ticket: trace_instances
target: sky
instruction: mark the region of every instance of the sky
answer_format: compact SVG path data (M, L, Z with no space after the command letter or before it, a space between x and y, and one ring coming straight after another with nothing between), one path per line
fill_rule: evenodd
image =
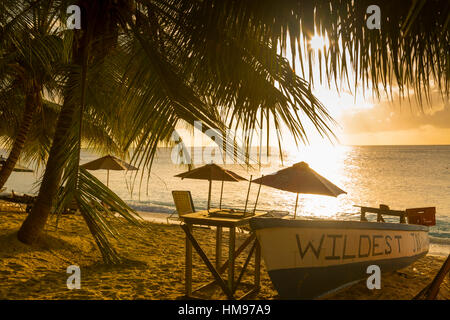
M398 87L392 86L393 98L382 94L379 98L374 97L371 90L367 89L363 93L362 86L358 86L355 92L351 92L345 82L338 84L342 88L329 87L325 80L322 84L318 81L319 77L318 66L313 67L314 73L313 92L326 108L337 124L331 128L336 137L331 142L319 135L307 119L303 124L307 129L309 145L313 146L340 145L435 145L450 144L450 102L443 99L436 88L431 88L431 101L427 102L425 98L420 105L415 98L414 92L410 91L409 98L399 99L398 94ZM329 45L325 37L315 35L311 37L310 44L316 52ZM294 151L297 147L292 137L286 130L283 134L283 149ZM270 146L278 148L276 132L270 132ZM284 53L280 52L292 63L292 59L289 42ZM187 145L192 145L193 140L188 136L191 134L180 134ZM307 69L305 75L299 74L300 61L297 56L296 63L299 76L309 80ZM212 142L206 137L202 137L201 144L207 145ZM354 90L353 80L354 76L349 74L350 87ZM252 144L258 145L259 140L257 136ZM262 141L266 141L265 133Z
M337 145L435 145L450 144L450 101L444 101L437 90L432 91L430 103L419 105L412 93L409 99L400 100L397 96L390 98L382 95L380 100L373 97L370 91L363 94L361 89L354 95L348 90L337 91L334 87L330 88L325 85L315 84L313 91L316 96L327 109L332 117L336 120L337 124L331 128L336 137L331 141L320 136L308 120L304 123L307 130L309 145L319 147ZM191 138L192 130L178 130L187 145L215 145L207 137L201 134L196 136L201 140L197 143ZM291 135L286 129L283 133L283 150L294 151L298 149ZM270 131L270 147L278 148L276 132ZM256 132L253 144L255 146L259 145L259 132ZM266 142L266 136L264 131L262 141Z
M356 100L347 90L340 94L334 90L323 87L315 88L315 94L327 108L339 125L335 128L335 132L341 144L348 145L417 145L450 144L450 103L443 100L438 91L434 90L431 95L431 102L419 105L414 96L410 95L410 100L406 99L401 100L396 96L392 98L382 96L380 100L373 98L371 93L366 93L364 97L360 91L356 95Z
M381 95L380 99L374 98L369 88L364 94L360 85L355 92L350 92L344 83L338 91L333 85L330 89L327 84L321 84L316 80L313 86L313 92L328 110L339 125L332 129L338 139L337 143L345 145L427 145L450 144L450 102L443 99L436 88L431 87L431 103L424 102L420 105L416 100L412 89L408 99L399 100L397 87L392 86L393 98ZM310 39L310 45L316 52L329 45L326 37L315 35ZM322 138L310 129L310 138L311 144L317 144L324 143ZM285 55L288 60L292 62L289 45ZM318 68L314 68L314 79L319 79ZM354 76L350 74L350 86L353 87L353 80ZM295 64L299 65L298 57Z

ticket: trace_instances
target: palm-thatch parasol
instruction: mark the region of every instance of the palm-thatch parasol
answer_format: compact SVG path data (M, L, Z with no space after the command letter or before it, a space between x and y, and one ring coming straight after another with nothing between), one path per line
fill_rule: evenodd
M340 194L347 193L329 181L310 168L308 164L304 162L300 162L295 164L292 166L254 180L253 182L286 191L297 193L294 217L294 220L296 218L296 214L298 201L298 197L299 193L308 194L313 194L331 196L337 197Z
M34 172L34 170L27 168L18 164L16 164L13 169L13 171L18 172ZM7 159L3 158L4 157L0 156L0 167L1 167L5 164Z
M221 193L220 200L220 207L221 207L223 188L223 181L232 181L236 182L246 180L248 180L231 171L223 168L215 164L211 163L195 169L179 174L175 175L175 177L179 177L183 179L193 179L208 180L209 182L208 202L207 207L208 211L210 208L212 180L222 181Z
M102 169L107 170L107 186L109 186L109 170L129 170L131 171L139 169L129 164L122 160L110 155L108 155L92 161L84 164L79 167L89 170L97 170Z

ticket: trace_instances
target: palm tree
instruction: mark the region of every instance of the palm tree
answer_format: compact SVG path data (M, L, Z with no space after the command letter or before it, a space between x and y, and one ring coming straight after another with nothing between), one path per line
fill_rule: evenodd
M21 158L26 162L30 162L38 167L43 165L45 166L55 129L57 120L62 105L46 100L42 100L42 109L35 111L24 146L21 152ZM112 131L108 129L107 120L98 114L87 111L84 117L83 130L82 134L84 146L92 151L100 154L105 153L112 153L127 156L122 154L122 148L118 145L117 140ZM0 122L2 125L0 128L0 147L10 151L17 137L17 133L21 128L22 110L16 106L24 105L24 97L16 95L10 92L0 92Z
M40 10L32 9L30 15L34 21L40 21L30 27L15 33L12 37L2 37L2 48L0 52L1 84L1 90L6 99L1 102L4 107L9 102L14 103L19 101L8 101L11 96L23 95L21 102L22 109L15 104L15 108L21 110L22 117L7 159L5 163L0 170L0 188L2 188L9 177L19 158L27 138L35 112L42 110L42 94L44 90L51 92L56 85L55 80L56 73L55 68L61 63L62 42L59 38L49 33L49 25L38 18L46 15Z
M45 163L50 145L50 141L53 136L56 119L59 110L59 106L44 99L40 108L34 112L31 121L26 139L20 152L20 158L28 162L32 162L39 166ZM24 109L18 107L24 105L24 96L15 96L9 92L6 94L0 93L0 122L4 124L1 128L0 133L0 147L7 150L11 150L16 143L17 133L21 131L23 126L22 120Z
M23 113L23 117L21 122L21 126L16 136L13 144L7 159L5 163L0 170L0 188L2 188L6 182L13 170L18 160L25 143L29 129L30 129L34 111L36 108L40 108L42 103L40 95L40 90L35 88L36 89L31 89L27 96Z
M63 80L66 64L63 34L54 25L59 18L56 14L55 8L47 4L29 6L29 11L24 11L18 16L25 21L23 29L10 31L3 34L0 55L1 76L0 81L1 86L0 95L2 99L0 103L0 112L9 118L4 121L4 129L10 128L1 134L9 140L8 147L10 151L5 164L0 170L0 189L5 184L23 151L24 147L32 146L35 152L29 151L27 155L29 159L44 161L47 156L51 140L50 129L54 129L54 114L60 111L60 106L49 101L43 101L42 97L44 93L51 98L55 98L60 92L59 82ZM83 132L83 138L88 140L88 145L97 150L105 150L107 146L109 151L119 153L120 149L112 139L111 134L105 131L106 126L100 122L99 116L90 113ZM32 129L45 131L39 135L39 139L27 139ZM33 119L37 113L42 117L44 116L44 110L47 122L33 124ZM17 126L10 126L12 119L16 119Z
M70 180L66 181L68 186L73 188L84 182L78 176L79 151L81 147L81 121L72 121L77 115L81 118L85 101L86 77L87 67L93 60L102 58L102 51L114 45L115 21L118 17L113 12L109 17L111 21L111 26L105 28L103 17L108 15L110 3L106 1L101 3L100 2L80 1L79 5L83 8L83 29L74 32L72 47L72 69L69 73L66 87L63 94L64 100L56 127L55 134L50 151L45 173L42 180L41 187L37 200L32 212L27 218L19 231L18 236L21 241L28 243L35 241L46 222L49 213L53 205L53 200L58 194L58 189L63 171L64 165L67 161L67 155L78 155L75 162L69 163L67 172L74 172L76 175L69 176ZM76 199L83 214L85 212L84 207L87 200L77 193ZM90 217L83 215L87 222L94 236L99 233L95 231L95 226L89 222ZM86 180L94 180L85 171ZM80 131L72 126L78 122ZM63 194L63 198L67 199L67 192ZM69 153L63 152L69 147ZM108 251L101 252L108 256ZM93 45L97 40L100 44Z
M25 221L18 235L20 240L30 243L36 239L44 225L52 205L52 199L56 197L59 184L64 184L66 192L61 197L66 200L70 195L75 197L88 224L106 260L115 261L114 252L106 245L104 234L109 233L109 228L98 223L100 211L89 205L100 202L93 197L92 189L90 195L81 188L93 188L87 184L93 180L99 188L96 193L102 194L101 185L85 172L78 168L80 143L75 128L83 124L75 114L85 107L84 103L87 74L96 64L105 60L104 49L93 46L103 41L109 44L114 44L114 19L114 4L97 4L80 2L80 6L84 8L89 21L81 31L75 31L72 58L75 71L68 78L68 84L65 94L63 107L60 114L55 135L38 197L32 212ZM157 142L165 139L174 129L179 118L185 121L204 120L206 129L214 127L225 128L218 115L217 111L200 96L193 85L188 81L191 77L174 58L161 55L161 41L147 37L142 31L154 27L147 21L142 20L142 12L135 10L132 15L138 17L134 21L129 14L121 22L122 28L133 37L120 43L126 48L140 55L154 60L148 66L155 77L140 84L135 81L143 76L142 72L134 70L130 60L130 66L127 70L135 73L131 76L126 71L125 75L128 83L127 90L137 96L134 100L133 114L140 114L141 118L129 118L133 135L126 138L127 146L138 140L138 146L148 145L142 149L149 150L147 159L153 156ZM111 193L100 201L116 205L115 209L134 223L123 203L114 198ZM107 6L112 13L108 24L113 30L101 30L104 24L88 25L94 21L101 21ZM314 97L305 109L315 108L325 111ZM272 99L286 105L292 103L277 91L278 98ZM124 94L116 103L130 102L131 94ZM308 96L312 96L306 85L302 93L293 92L293 97L299 97L306 92ZM264 82L263 74L255 72L255 80ZM223 88L220 93L222 97L229 94L227 88ZM281 109L289 119L293 119L287 109ZM147 100L150 96L154 99L149 107ZM280 113L274 105L274 113ZM291 124L297 128L295 122L291 120ZM98 219L91 219L96 213ZM249 95L244 91L240 96ZM247 62L247 68L251 67L251 63ZM76 146L69 150L66 146ZM126 3L119 3L123 8ZM166 30L166 37L170 30ZM65 155L72 155L71 159ZM81 105L75 102L82 101ZM151 121L141 122L146 119Z
M218 0L214 1L106 1L98 2L78 1L83 10L84 23L82 29L74 32L72 60L74 68L68 79L62 108L36 205L19 232L19 240L30 244L36 240L44 226L59 184L65 183L67 194L73 193L83 208L82 212L106 258L115 261L115 254L105 241L105 234L113 234L90 203L103 199L118 207L125 216L129 209L116 198L109 199L107 189L78 168L80 139L83 109L85 105L87 75L90 70L110 64L119 65L121 85L112 100L120 118L128 126L121 138L126 148L136 147L135 160L150 166L158 143L167 139L179 121L203 120L205 130L216 127L220 130L233 126L249 128L262 116L275 122L278 128L283 122L298 140L306 140L306 132L300 120L300 113L306 115L323 135L330 135L330 119L325 109L311 92L309 83L298 77L278 51L285 52L289 42L293 56L299 55L303 72L308 66L310 78L313 74L312 51L308 46L302 46L315 30L328 36L331 46L319 54L321 65L328 82L343 78L352 70L356 75L355 87L361 81L366 87L371 83L375 92L397 85L402 92L413 86L417 93L427 90L434 80L443 94L448 94L448 4L443 1L434 1L433 5L413 1L408 5L387 1L381 4L382 17L381 30L368 30L364 22L369 1L346 2L338 1L287 2ZM127 52L126 65L120 64L121 52Z

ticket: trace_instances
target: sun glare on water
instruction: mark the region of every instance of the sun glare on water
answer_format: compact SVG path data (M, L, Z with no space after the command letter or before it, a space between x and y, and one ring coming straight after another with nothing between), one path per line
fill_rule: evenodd
M337 145L333 146L324 144L321 145L317 144L316 145L292 149L288 151L289 155L289 165L303 161L309 164L311 168L324 177L345 190L348 185L349 176L345 168L345 162L348 156L349 148L345 146ZM346 195L342 195L338 198L323 196L302 194L299 198L299 211L300 215L327 218L335 218L336 214L344 212L348 206ZM284 195L287 203L291 202L295 203L295 196L286 192Z
M331 145L324 144L320 145L315 145L300 147L299 149L293 148L289 150L290 160L293 164L304 160L310 167L328 179L335 179L340 180L343 174L342 170L343 170L344 161L346 156L347 147L339 145Z
M314 35L311 39L309 43L311 48L314 50L322 50L323 48L327 46L327 40L323 37L318 35Z

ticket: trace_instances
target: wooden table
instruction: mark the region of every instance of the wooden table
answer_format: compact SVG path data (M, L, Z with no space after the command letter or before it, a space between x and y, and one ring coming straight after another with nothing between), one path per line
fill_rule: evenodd
M236 228L248 226L249 221L252 217L264 215L267 212L257 212L255 215L243 218L234 218L214 217L209 215L209 212L217 212L221 209L210 209L180 216L180 219L184 222L181 226L186 234L185 286L185 298L195 298L193 293L198 292L212 285L219 285L226 295L228 299L243 299L259 291L260 287L260 275L261 253L260 247L253 232L249 236L236 251ZM195 238L192 232L194 225L211 226L216 227L216 248L215 265L213 265ZM192 288L192 246L196 250L211 273L215 277L213 281L193 291ZM240 283L253 254L255 259L255 263L254 282L251 289L239 298L235 296L236 291ZM235 260L251 242L252 246L237 280L235 278ZM222 250L222 238L223 228L229 228L229 253L228 260L223 264L221 264ZM228 269L228 277L225 282L221 275Z

